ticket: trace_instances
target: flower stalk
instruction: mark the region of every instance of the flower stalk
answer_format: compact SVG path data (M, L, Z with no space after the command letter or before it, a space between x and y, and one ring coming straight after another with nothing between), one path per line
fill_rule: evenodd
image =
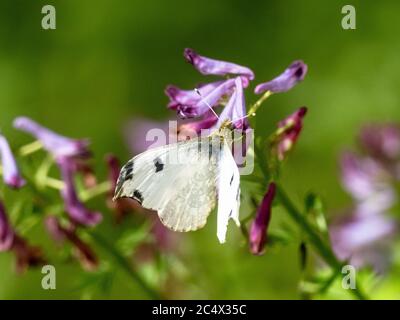
M318 233L312 226L305 217L296 207L287 195L281 186L277 184L277 192L276 196L280 203L285 209L291 218L298 224L301 229L308 237L310 241L314 248L323 259L332 269L337 274L341 273L343 266L347 264L339 261L336 257L328 244L322 240ZM360 283L356 281L356 287L350 291L355 297L361 300L367 300L368 298L360 286Z

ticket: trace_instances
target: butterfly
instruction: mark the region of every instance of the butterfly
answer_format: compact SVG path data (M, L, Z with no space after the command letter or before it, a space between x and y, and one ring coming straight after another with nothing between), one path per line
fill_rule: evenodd
M160 221L168 228L175 231L184 232L198 230L206 224L208 216L218 203L217 226L217 236L221 244L225 242L228 223L231 218L239 227L240 187L240 177L239 170L231 153L232 131L226 128L222 128L205 137L199 137L150 149L134 157L123 166L120 172L115 191L114 199L128 197L137 201L145 208L157 211Z

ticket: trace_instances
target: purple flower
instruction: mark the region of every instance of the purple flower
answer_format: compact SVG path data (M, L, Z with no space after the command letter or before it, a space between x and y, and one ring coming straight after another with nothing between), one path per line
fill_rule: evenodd
M255 89L255 93L258 94L264 93L266 91L270 91L276 93L281 92L285 92L289 90L294 87L297 83L303 80L307 72L307 65L303 61L299 60L293 62L284 72L272 80L261 84L257 85Z
M16 188L20 188L25 185L25 181L22 177L20 173L16 162L9 145L5 137L0 134L0 155L2 163L3 177L5 183L11 187Z
M277 156L280 161L283 161L285 158L287 153L292 149L300 135L302 129L303 123L303 119L307 111L307 107L301 107L295 112L287 117L283 120L278 123L278 129L276 133L276 141L274 141L277 145Z
M236 77L235 82L235 89L230 98L227 104L223 110L219 117L218 123L216 125L217 128L221 127L222 124L227 121L232 122L233 128L246 130L249 126L248 120L249 119L245 118L246 114L246 109L245 100L243 92L243 85L241 77Z
M3 203L0 200L0 251L11 251L15 254L16 260L16 271L20 273L24 272L29 266L33 266L42 265L46 262L44 258L41 250L37 247L29 245L27 241L15 233L10 224L9 223Z
M271 182L265 195L259 207L255 218L251 226L249 238L250 248L251 253L255 255L260 255L263 253L267 235L267 229L270 221L272 204L275 196L276 191L276 187L275 183Z
M198 121L194 121L188 122L181 124L178 128L178 140L186 140L187 138L191 138L195 137L199 135L204 131L211 128L216 124L218 120L215 114L210 110L206 113L205 113L202 119Z
M3 203L0 200L0 252L3 251L8 251L12 246L14 238L14 232L12 228L9 223L5 210Z
M67 157L84 156L88 155L88 140L77 140L65 137L58 134L40 125L34 121L26 117L19 117L14 120L14 127L18 129L26 132L32 135L42 143L44 148L49 152L56 158L61 157Z
M367 153L381 161L393 161L400 160L400 126L393 124L379 124L375 125L370 125L366 126L361 130L360 139L361 144Z
M100 213L91 211L87 208L84 205L78 198L76 190L75 190L73 174L73 165L70 158L66 157L60 157L56 160L60 168L63 180L64 180L65 186L61 192L63 198L65 203L65 209L68 214L73 221L79 224L83 225L92 226L97 224L103 219Z
M340 219L333 223L330 228L330 237L333 249L338 258L342 260L348 260L354 267L371 266L378 272L383 272L388 265L390 254L389 255L390 243L396 230L396 225L394 221L380 214L376 214L366 215L357 211L357 208L354 214L345 218Z
M193 92L180 90L178 92L176 87L169 86L166 90L167 95L171 98L168 107L174 109L182 119L198 117L204 115L211 108L218 106L222 97L230 94L235 84L235 79L229 79L221 82L217 82L202 86L200 89L194 89ZM205 91L204 87L208 88Z
M344 187L353 197L357 203L358 211L365 214L378 213L383 213L393 206L396 199L395 193L390 183L390 176L380 164L374 159L367 157L361 158L351 153L348 152L343 154L341 159L342 181Z
M348 152L343 154L340 161L343 187L351 194L355 203L352 215L337 220L330 228L331 238L334 250L340 259L349 259L352 264L359 267L367 265L372 266L377 272L384 272L391 257L390 247L393 242L393 236L397 229L397 224L386 214L395 206L397 199L395 185L397 178L395 169L399 164L399 128L394 125L371 125L362 130L360 140L366 154L361 156Z
M185 59L195 67L201 74L206 75L216 75L225 76L229 74L240 75L249 80L254 80L254 75L253 71L246 67L238 65L233 63L212 59L197 54L193 49L187 48L184 51L184 55Z
M169 109L178 110L187 106L193 106L202 99L200 98L207 95L221 85L221 84L226 81L223 80L214 82L202 85L197 88L197 90L183 90L173 85L166 86L165 93L170 100L168 107Z
M65 233L61 227L59 223L57 218L54 216L49 216L45 218L44 223L46 228L48 232L55 241L60 244L65 240Z

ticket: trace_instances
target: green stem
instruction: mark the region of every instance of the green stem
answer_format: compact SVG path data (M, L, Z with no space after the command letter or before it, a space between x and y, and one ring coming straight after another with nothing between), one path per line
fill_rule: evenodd
M261 98L254 103L250 108L248 112L248 116L254 116L259 107L260 107L265 100L273 94L271 91L266 91L261 97Z
M296 207L279 184L277 184L276 198L279 199L281 204L286 210L290 216L301 229L308 237L314 248L327 264L332 268L334 272L341 273L342 268L345 264L337 259L335 255L332 251L329 245L326 244L301 212ZM359 282L356 281L356 289L352 289L351 293L359 299L364 300L368 299L368 298L360 287ZM270 176L267 167L261 164L265 162L260 162L259 166L262 172L265 181L270 181ZM259 150L254 149L258 156L263 157L263 153Z
M84 202L85 202L97 196L101 195L110 191L111 187L111 182L109 181L104 181L89 189L86 189L81 192L80 193L80 199Z
M152 299L157 300L161 300L161 295L150 286L135 269L116 249L106 240L98 234L94 232L88 231L89 234L93 240L113 257L115 262L119 264L119 265L146 293Z
M276 196L280 201L280 202L295 222L299 225L302 230L308 237L311 243L315 249L329 266L334 270L334 272L340 273L342 270L342 268L345 264L337 259L329 246L321 239L319 235L305 217L295 206L280 186L277 186L277 191ZM364 300L369 298L363 293L363 291L360 287L360 283L356 283L356 288L351 290L352 294L359 299Z
M42 149L43 147L42 143L38 140L34 141L33 142L23 146L20 148L19 153L22 156L26 156L31 154Z

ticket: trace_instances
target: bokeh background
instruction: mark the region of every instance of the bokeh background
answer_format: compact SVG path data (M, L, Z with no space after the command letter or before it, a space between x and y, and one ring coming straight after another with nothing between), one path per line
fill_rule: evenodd
M11 123L16 116L26 115L59 132L71 137L87 137L91 139L99 175L104 174L103 155L112 151L124 161L133 156L123 137L123 126L130 120L140 117L162 120L173 115L166 108L167 99L163 93L165 86L172 83L184 88L190 88L203 79L182 57L183 48L190 47L207 56L235 62L249 67L256 72L256 81L261 82L276 76L293 60L302 59L309 65L309 72L304 82L288 93L273 96L257 114L257 135L270 134L279 120L299 106L306 105L309 109L301 139L284 170L284 183L295 201L300 202L306 192L317 191L325 201L330 216L350 204L350 199L340 186L337 162L339 152L354 145L355 136L361 125L368 122L397 121L400 116L400 42L399 1L351 1L357 11L357 30L343 30L341 26L341 7L350 1L322 2L317 0L297 1L196 1L178 0L164 1L54 0L50 1L2 0L0 4L0 127L14 146L27 142L26 136L13 130ZM224 246L217 244L215 216L211 216L206 227L198 232L182 235L179 239L181 266L186 272L186 279L174 296L180 298L297 299L300 274L298 262L298 249L296 245L273 249L261 257L254 257L247 252L237 230L232 225L230 239ZM57 290L51 292L40 289L41 274L39 268L17 276L12 269L12 254L0 254L0 298L82 298L82 291L75 284L83 272L78 264L57 264ZM95 297L112 298L146 298L143 292L122 273L118 271L108 296L96 292ZM57 12L57 30L46 31L41 28L41 7L46 4L55 5ZM42 245L49 257L57 250L38 224L29 235L33 243ZM110 241L119 234L109 231ZM254 95L249 94L248 101L254 101ZM276 215L286 214L277 210ZM107 218L103 224L111 224Z

